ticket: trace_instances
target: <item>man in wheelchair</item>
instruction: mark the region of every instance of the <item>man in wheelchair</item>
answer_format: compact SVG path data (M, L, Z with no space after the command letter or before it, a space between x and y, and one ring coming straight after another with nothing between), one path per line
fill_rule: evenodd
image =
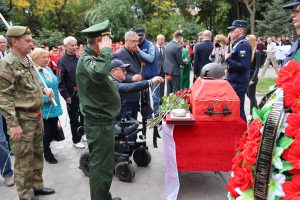
M118 178L122 181L127 182L131 182L135 176L135 172L133 167L132 162L129 158L133 155L133 159L138 166L146 167L151 161L151 155L146 144L145 138L141 137L142 141L136 141L138 133L146 129L146 127L139 128L139 122L129 116L131 114L125 113L126 107L126 102L123 94L134 92L141 91L146 89L154 83L160 83L164 81L161 77L157 76L150 80L146 80L137 82L127 83L121 82L125 80L126 70L129 66L129 64L124 64L121 60L115 59L112 62L110 70L110 75L120 94L121 100L121 110L119 115L117 116L115 126L115 173ZM89 155L87 151L86 153L82 154L80 160L80 168L84 173L85 175L89 176Z
M136 82L132 82L128 83L123 82L125 79L126 72L126 68L130 67L130 65L128 64L124 64L121 60L117 59L113 59L115 60L112 60L111 69L110 73L114 83L116 86L120 94L121 100L121 111L119 115L116 120L116 121L120 121L120 120L126 113L125 114L126 106L126 102L124 96L124 94L140 91L149 88L152 84L156 84L160 83L164 81L162 77L158 76L156 76L153 78L149 80L144 80Z

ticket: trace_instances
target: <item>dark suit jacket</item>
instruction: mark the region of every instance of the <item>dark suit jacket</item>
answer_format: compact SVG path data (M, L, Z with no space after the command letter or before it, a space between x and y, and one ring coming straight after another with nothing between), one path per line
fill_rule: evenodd
M155 49L157 58L157 61L160 71L163 71L164 62L165 58L165 47L162 47L162 54L160 54L160 49L156 46L158 45L155 45Z
M75 76L76 72L76 67L78 62L78 58L74 55L70 55L66 53L58 60L58 69L60 69L59 77L59 81L58 88L61 95L64 99L66 99L70 97L76 97L74 96L73 95L74 91L74 87L78 85L76 85L76 80Z
M180 74L180 65L184 65L185 64L182 59L182 49L177 42L173 41L172 41L168 43L165 48L165 57L164 64L163 68L165 73L179 76Z
M139 57L137 53L133 53L128 51L125 47L122 48L112 54L112 59L117 58L123 61L123 63L128 64L130 64L130 66L127 70L126 78L124 82L131 83L132 81L132 77L136 74L140 74L141 72L141 66ZM138 102L140 99L140 92L133 92L129 94L124 94L124 95L126 102Z
M204 40L203 42L199 43L196 44L194 51L194 73L195 75L199 75L204 65L205 65L212 62L209 59L209 57L212 52L213 48L213 44L212 42L208 40Z

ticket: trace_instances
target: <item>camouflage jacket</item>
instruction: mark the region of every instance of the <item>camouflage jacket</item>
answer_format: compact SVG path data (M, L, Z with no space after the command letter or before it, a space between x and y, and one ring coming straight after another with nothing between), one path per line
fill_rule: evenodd
M18 119L16 113L16 109L20 108L25 109L40 109L43 104L43 89L40 82L39 83L38 75L33 67L34 65L29 58L29 64L19 58L16 54L11 51L7 56L0 60L0 111L6 119L8 128L14 127L19 125Z

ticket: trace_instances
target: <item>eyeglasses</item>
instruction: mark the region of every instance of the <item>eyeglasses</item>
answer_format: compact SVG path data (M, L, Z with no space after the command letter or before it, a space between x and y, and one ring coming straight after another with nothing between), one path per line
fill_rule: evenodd
M128 42L133 43L139 44L138 43L140 42L137 40L128 40Z

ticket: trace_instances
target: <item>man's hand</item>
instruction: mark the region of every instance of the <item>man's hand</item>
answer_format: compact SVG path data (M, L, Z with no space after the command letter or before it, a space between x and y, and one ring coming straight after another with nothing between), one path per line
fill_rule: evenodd
M54 94L52 89L50 88L44 88L44 92L48 97L50 102L52 102L52 101L54 98Z
M11 139L15 141L20 141L21 137L22 139L23 132L22 128L19 126L15 126L17 127L11 127L9 133Z
M71 97L70 97L66 99L66 103L69 104L73 103L72 102Z
M137 82L142 80L142 78L141 74L135 74L132 78L132 79L133 82Z
M225 60L227 60L230 56L231 58L232 53L225 52Z
M163 78L159 76L156 76L150 80L152 81L150 82L155 83L159 83L164 82L164 79Z
M112 41L108 36L104 36L104 38L103 36L101 42L98 42L98 46L100 50L105 47L113 48L112 47Z

